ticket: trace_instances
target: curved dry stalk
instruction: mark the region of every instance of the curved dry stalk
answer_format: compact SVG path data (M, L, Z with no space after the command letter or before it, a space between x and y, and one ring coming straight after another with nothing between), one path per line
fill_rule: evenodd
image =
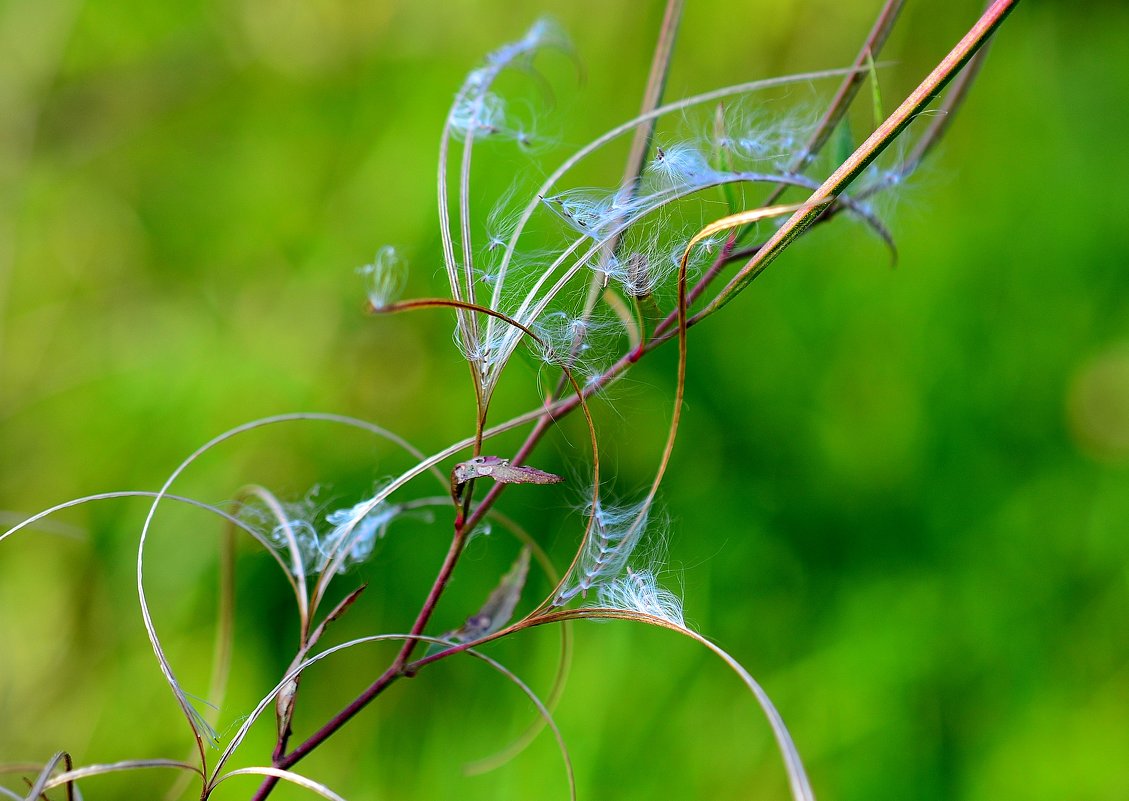
M175 760L161 759L149 759L145 760L128 760L111 763L91 765L70 770L56 776L44 784L43 789L45 791L87 778L118 772L141 769L160 768L167 768L187 771L200 775L203 779L203 774L199 768L189 763Z
M143 551L145 532L143 532L141 545L138 552L136 584L139 596L143 624L157 659L160 670L171 690L192 733L202 771L207 771L207 755L205 743L205 736L200 730L197 715L186 694L177 680L172 670L171 665L157 634L143 586Z
M0 542L43 519L59 511L96 501L124 498L157 498L159 493L152 491L130 490L98 493L69 500L45 509L23 520L0 535ZM270 543L256 530L243 521L219 508L193 498L166 493L163 497L174 502L183 503L209 512L221 518L227 523L237 527L251 536L273 555L284 575L289 575L289 570Z
M466 95L465 84L460 90L449 111L448 117L441 136L438 160L438 188L437 195L439 210L439 225L444 262L453 298L460 301L465 299L460 282L451 233L451 224L448 203L447 168L453 119L455 111ZM475 341L470 337L465 314L459 313L458 327L463 345L469 349ZM481 382L476 366L472 365L471 370L477 387ZM476 395L480 395L480 391L476 389Z
M405 641L428 642L448 646L448 641L429 636L408 634L382 634L358 638L329 648L310 657L288 672L283 678L256 706L244 721L228 746L219 758L213 771L213 779L206 784L210 790L224 778L218 773L245 738L250 728L287 684L298 677L306 668L340 651L367 643L387 641ZM536 707L554 733L567 771L571 798L575 801L575 780L570 756L562 735L549 710L536 694L510 670L485 654L468 647L461 650L487 664L521 689ZM280 761L287 768L299 761L292 754ZM390 684L403 674L394 674L384 685Z
M491 90L499 75L519 57L530 57L545 44L533 35L536 24L524 38L492 54L485 66L472 72L460 88L450 109L441 135L438 170L438 198L441 234L445 265L451 285L453 300L477 304L474 276L470 218L470 180L472 153L478 127ZM472 102L469 119L465 126L459 174L459 222L465 287L459 287L458 265L455 260L448 197L448 156L452 133L456 126L456 115L467 113L464 104L469 98ZM460 337L468 348L479 339L478 321L476 316L459 311L457 318ZM488 398L483 397L481 367L471 361L469 365L475 388L480 428L485 415Z
M223 782L234 777L244 775L251 775L266 776L287 781L312 792L331 801L345 801L345 799L322 784L299 774L286 770L263 766L237 769L224 774L217 779L212 786L213 788Z
M493 754L465 764L464 771L469 775L478 775L496 770L514 759L530 745L550 722L541 716L507 746ZM563 621L561 625L561 648L557 671L545 703L545 708L551 713L563 696L569 674L573 651L570 621ZM404 669L416 672L424 666L460 652L467 651L473 646L495 640L521 630L516 624L478 640L445 650L416 661Z
M314 612L310 608L308 591L303 558L290 520L277 497L263 486L253 484L245 487L236 495L235 500L240 503L245 496L254 497L263 503L278 522L284 533L291 560L291 570L297 583L296 599L300 618L300 641L304 642L309 630L311 616Z
M660 617L640 611L610 608L589 607L579 609L554 611L529 623L537 626L569 620L586 619L626 620L644 623L675 632L687 637L706 647L725 662L740 678L756 699L769 722L783 759L794 801L815 801L815 796L799 753L783 719L765 690L743 666L726 651L702 635L686 627Z
M535 705L542 720L552 730L565 766L569 788L569 798L573 801L577 799L575 777L570 754L562 735L553 718L551 712L547 707L525 682L498 662L473 649L466 652L487 663L519 688L530 700Z
M299 677L306 668L328 657L341 650L369 642L394 641L402 641L407 635L386 634L388 635L373 635L349 641L326 649L306 659L286 672L274 688L263 697L246 717L224 750L217 759L212 771L212 776L208 784L213 785L217 781L223 767L242 743L252 726L277 696L290 682Z
M51 759L45 764L32 784L26 797L27 801L35 801L42 796L53 772L61 762L64 766L64 773L73 770L72 758L68 752L60 751L53 755ZM73 801L73 783L67 781L66 786L68 801Z
M93 501L119 498L142 497L170 500L195 506L218 516L253 537L275 560L300 600L296 579L275 548L261 533L241 520L219 508L193 498L167 493L162 494L154 491L113 491L72 499L48 508L24 520L0 534L0 543L10 536L59 511ZM394 433L366 421L341 415L317 413L292 413L259 419L230 430L214 440L214 444L251 429L280 423L307 420L330 422L358 428L378 435L398 445L421 462L412 477L428 470L434 475L441 486L446 487L449 480L434 465L466 447L470 441L463 441L430 459L408 442ZM541 410L528 413L519 419L487 431L485 435L491 437L531 421L541 414Z
M190 505L210 512L220 517L228 524L246 532L262 545L267 552L272 556L293 588L297 591L297 586L287 567L278 554L259 532L242 521L224 511L196 499L164 493L148 491L117 491L86 496L58 504L28 518L0 535L0 542L14 534L57 511L94 501L119 498L145 497L154 499L154 504L162 499L166 499ZM197 726L195 712L177 683L174 687L174 693L193 732L198 754L204 759L202 735ZM143 619L152 620L148 617L147 604L142 596ZM218 674L213 672L212 683L214 687Z

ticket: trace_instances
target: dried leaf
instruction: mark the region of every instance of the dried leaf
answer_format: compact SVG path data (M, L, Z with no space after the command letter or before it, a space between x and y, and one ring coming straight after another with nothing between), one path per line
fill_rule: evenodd
M304 645L296 655L287 672L294 670L308 657L310 651L324 633L328 625L340 618L351 607L368 585L362 584L343 599L321 622L310 635ZM297 674L279 691L276 701L276 709L277 729L280 737L284 739L288 738L301 676Z
M295 703L299 686L299 676L295 676L287 682L279 692L276 698L276 717L278 738L282 741L288 740L291 732L291 723L293 716ZM292 664L290 670L297 665Z
M530 559L530 548L524 547L511 568L504 576L477 613L467 618L463 626L456 630L444 634L442 638L456 642L467 642L478 639L501 629L511 618L519 600L528 574Z
M453 468L451 484L453 496L457 502L461 497L463 488L467 482L477 478L491 478L500 483L553 484L563 482L563 477L531 467L512 465L509 460L494 456L482 455L458 464Z
M367 584L363 584L349 594L326 616L312 633L307 641L305 650L308 651L315 645L322 635L327 627L341 617L353 604L367 587Z

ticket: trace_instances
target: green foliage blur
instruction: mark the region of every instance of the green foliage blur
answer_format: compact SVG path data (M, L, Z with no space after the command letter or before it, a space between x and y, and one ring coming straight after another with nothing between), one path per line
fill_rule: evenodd
M688 621L740 658L779 705L823 800L1129 798L1129 478L1129 225L1120 186L1129 178L1129 6L1027 1L1003 25L982 74L941 148L884 210L901 252L895 270L877 239L847 219L812 232L717 317L692 332L684 425L661 500L671 519L664 582L684 596ZM406 0L1 0L0 25L0 511L6 525L68 498L121 489L156 490L182 458L227 427L288 411L332 411L372 420L432 453L473 431L473 396L444 311L375 319L364 314L364 286L354 271L385 243L399 246L414 267L406 295L444 294L435 204L435 149L447 106L467 70L547 13L572 37L584 73L550 58L551 112L561 144L533 163L498 158L476 175L474 202L482 214L523 169L546 174L565 153L636 112L663 3L628 0L410 2ZM66 511L0 545L0 762L42 761L65 749L81 764L132 758L185 758L192 742L154 660L137 611L134 559L145 500L111 500ZM763 717L738 681L708 653L667 633L613 623L576 625L573 671L556 716L573 753L581 798L784 799L785 776ZM397 686L297 769L353 799L566 799L562 764L548 733L499 771L468 777L462 765L506 746L535 715L519 692L474 661L452 660ZM666 91L669 99L741 80L850 64L879 3L691 0ZM350 503L411 461L365 434L316 422L263 428L220 447L191 469L174 490L219 505L251 482L287 497ZM201 513L171 508L160 516L145 578L170 655L190 692L208 693L221 525ZM235 667L218 725L227 735L291 661L296 623L285 585L265 555L239 544ZM339 578L339 590L370 585L332 640L408 628L447 546L447 511L394 528L371 564ZM675 362L673 350L645 361L598 406L607 470L629 489L647 484L666 433ZM891 110L969 27L979 3L911 3L881 59L882 103ZM299 700L298 731L311 731L385 667L390 651L370 646L309 671ZM512 488L501 504L562 562L580 537L577 488ZM455 628L504 573L517 548L498 529L472 543L432 629ZM545 629L490 649L544 694L551 683L560 636ZM150 771L87 781L86 798L160 797L172 774ZM570 421L537 462L583 483L584 432ZM512 367L498 415L540 402L536 366ZM584 166L580 180L607 186L622 174L623 147ZM267 718L244 748L237 765L267 764L274 732ZM215 798L248 798L253 782L226 784ZM526 601L551 586L534 579ZM284 787L273 798L309 797Z

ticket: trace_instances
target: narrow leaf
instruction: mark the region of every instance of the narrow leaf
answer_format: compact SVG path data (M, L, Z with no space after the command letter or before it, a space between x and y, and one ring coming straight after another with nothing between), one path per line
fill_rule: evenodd
M530 548L524 547L508 572L502 578L498 586L494 589L478 612L467 619L463 626L458 629L443 635L442 639L460 643L475 640L488 635L502 628L511 618L519 600L528 574L530 562Z
M874 61L872 52L868 50L866 54L868 72L870 80L874 121L875 126L879 125L885 118L881 97L881 93L876 66Z

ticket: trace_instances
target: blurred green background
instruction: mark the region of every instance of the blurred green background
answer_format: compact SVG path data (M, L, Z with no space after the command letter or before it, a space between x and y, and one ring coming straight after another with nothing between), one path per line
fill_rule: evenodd
M823 800L1129 798L1129 536L1129 225L1120 187L1129 176L1129 6L1025 1L1004 25L981 77L939 153L886 210L902 255L895 271L874 236L847 221L815 231L718 317L692 332L685 422L662 500L671 520L665 583L682 591L688 620L744 662L780 706ZM585 74L579 84L559 61L551 68L558 147L542 154L539 170L636 111L662 3L619 0L430 2L338 0L195 0L167 5L131 0L2 0L0 18L0 506L6 524L70 497L119 489L156 489L185 455L217 433L254 417L303 410L352 414L392 428L429 453L470 432L473 399L443 312L373 320L363 313L364 288L354 272L383 244L399 245L414 266L408 294L443 293L434 197L437 136L453 91L485 54L549 13L572 37ZM137 611L133 564L145 501L108 501L65 512L0 546L0 761L37 761L65 748L81 763L186 754L191 740L153 660ZM702 649L666 633L617 624L581 624L559 724L573 751L581 798L786 798L785 776L762 716L734 676ZM503 746L533 717L527 701L478 662L444 663L392 691L298 769L353 799L565 799L561 762L548 735L496 773L465 777L461 765ZM690 1L667 96L788 72L842 66L853 58L878 3ZM252 481L294 500L320 484L321 498L351 503L409 461L369 436L318 422L268 427L222 446L189 471L177 490L218 504ZM220 526L202 514L172 508L160 516L146 575L159 626L189 691L207 694ZM228 732L289 663L296 633L292 606L268 558L240 544L236 670L218 725ZM369 581L367 595L333 639L407 628L444 553L449 521L395 527L372 563L339 579L339 591ZM629 489L649 480L669 412L674 353L647 360L597 410L607 449L605 468ZM911 4L883 57L883 99L891 108L974 21L977 2ZM383 668L389 652L370 647L311 670L301 697L298 731L308 731ZM516 488L501 503L563 561L579 534L576 491ZM503 573L517 550L499 531L472 543L433 630L455 627ZM559 637L543 630L491 649L542 693L549 688ZM157 797L171 778L158 771L87 782L86 797ZM572 424L543 448L542 464L579 476L584 463L583 432ZM538 402L536 369L513 368L499 413ZM475 174L476 202L483 209L512 182L502 158ZM614 183L624 152L614 149L585 168L581 183ZM267 760L273 723L265 721L245 747L239 765ZM215 797L248 797L247 779Z

